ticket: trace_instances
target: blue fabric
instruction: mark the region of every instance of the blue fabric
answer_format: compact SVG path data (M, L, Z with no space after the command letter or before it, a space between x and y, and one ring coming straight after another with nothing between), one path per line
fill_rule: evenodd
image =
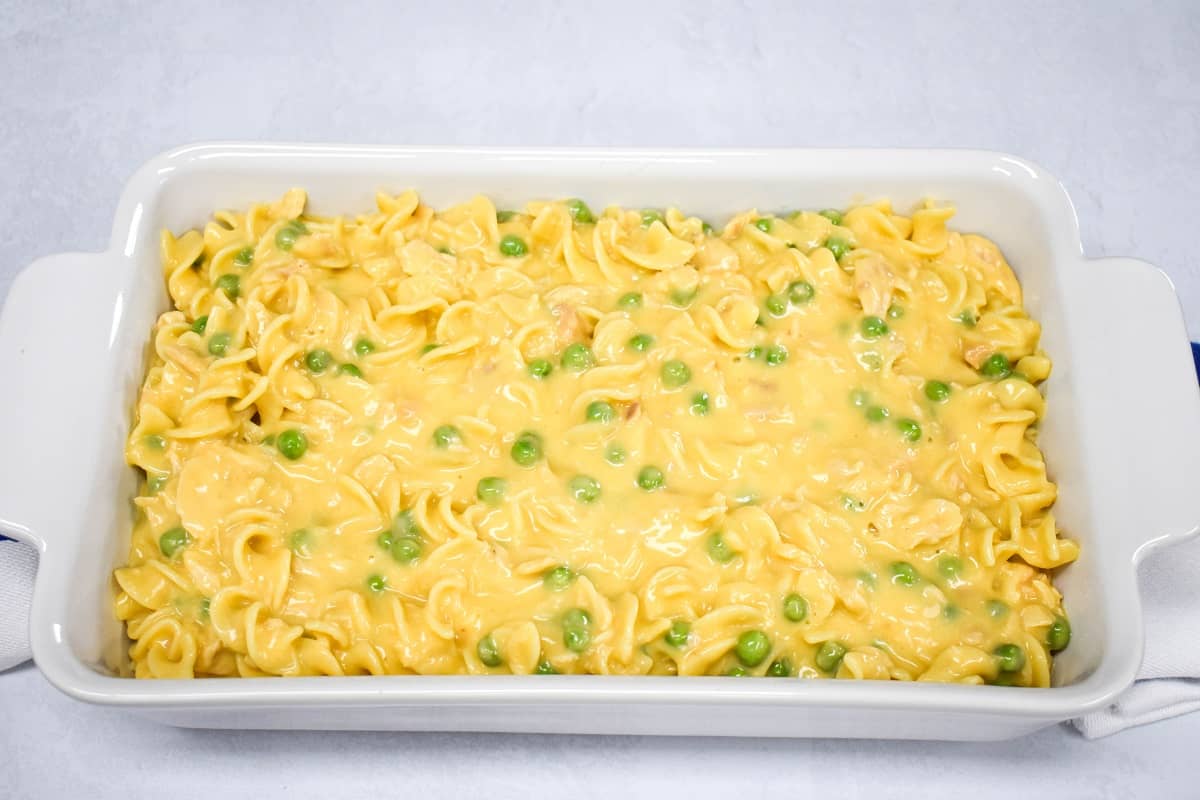
M1192 342L1191 345L1192 353L1197 374L1198 379L1200 379L1200 343Z

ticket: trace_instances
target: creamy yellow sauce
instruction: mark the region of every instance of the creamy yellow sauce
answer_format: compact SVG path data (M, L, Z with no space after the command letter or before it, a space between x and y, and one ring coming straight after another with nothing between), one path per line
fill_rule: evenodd
M127 623L133 674L142 677L414 673L558 673L800 676L1048 685L1052 652L1066 645L1070 630L1047 571L1075 559L1078 547L1058 534L1050 509L1056 494L1035 439L1045 401L1036 387L1051 371L1013 273L993 242L946 228L953 209L927 204L905 217L883 202L839 212L736 215L720 231L678 211L590 210L578 201L530 203L522 212L500 212L483 196L439 213L409 193L378 197L378 211L352 218L305 216L305 193L292 189L279 202L218 214L203 230L162 237L164 272L175 308L160 316L126 457L145 473L127 565L115 571L117 617Z

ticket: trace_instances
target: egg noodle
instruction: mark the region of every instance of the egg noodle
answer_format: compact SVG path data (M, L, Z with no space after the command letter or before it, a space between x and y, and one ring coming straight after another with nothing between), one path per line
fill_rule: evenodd
M202 231L162 235L163 268L174 308L160 316L127 450L127 461L144 472L127 565L115 571L115 614L127 624L133 675L163 678L282 675L560 673L823 677L1049 685L1052 652L1068 645L1070 628L1047 571L1076 559L1078 546L1059 535L1050 509L1056 494L1035 439L1051 362L1038 350L1039 325L1025 314L1019 283L992 241L946 228L953 209L929 203L902 217L885 201L839 211L736 215L719 230L678 211L591 210L582 201L530 202L523 211L498 211L485 196L438 212L410 193L377 196L378 211L351 218L305 215L306 193L291 189L279 202L217 213Z

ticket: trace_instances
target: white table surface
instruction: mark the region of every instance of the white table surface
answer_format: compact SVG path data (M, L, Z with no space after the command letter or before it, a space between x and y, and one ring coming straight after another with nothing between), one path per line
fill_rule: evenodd
M103 249L120 187L137 166L157 152L188 141L218 138L396 143L774 146L968 146L1010 151L1041 163L1062 178L1076 202L1088 255L1136 255L1158 264L1174 278L1194 336L1200 333L1200 276L1194 232L1200 197L1200 4L1183 0L1129 11L1101 3L848 3L711 6L706 3L543 3L492 10L457 2L285 5L270 11L265 3L93 4L0 2L0 297L18 270L37 256L68 249ZM187 731L164 728L68 700L28 666L0 675L0 797L120 797L302 796L351 797L386 788L403 796L448 796L621 797L658 790L694 796L888 796L906 786L927 796L1200 797L1199 714L1089 742L1062 726L1016 741L983 745L888 742Z

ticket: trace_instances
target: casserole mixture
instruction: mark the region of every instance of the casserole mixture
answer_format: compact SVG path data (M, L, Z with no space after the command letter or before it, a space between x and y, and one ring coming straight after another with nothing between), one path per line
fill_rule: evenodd
M159 318L126 458L144 473L127 565L115 571L117 616L126 622L136 677L471 673L739 675L948 681L1048 686L1052 653L1068 645L1070 629L1048 572L1078 555L1050 514L1056 496L1036 440L1045 402L1037 387L1051 368L1012 271L992 241L948 229L952 209L928 203L904 217L883 202L838 211L737 214L719 230L676 210L591 210L583 201L534 202L519 211L498 210L484 197L438 212L414 194L378 195L378 211L344 219L306 215L306 194L292 189L279 202L216 214L203 230L162 237L163 268L174 308Z

